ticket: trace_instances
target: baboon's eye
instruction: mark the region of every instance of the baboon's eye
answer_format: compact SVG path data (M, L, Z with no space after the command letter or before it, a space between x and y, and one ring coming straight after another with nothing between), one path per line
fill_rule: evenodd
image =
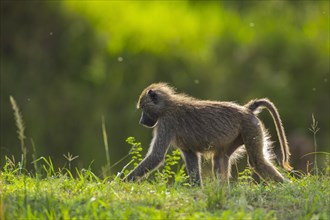
M150 90L149 89L148 94L153 102L156 104L157 102L158 96L156 92L152 90Z

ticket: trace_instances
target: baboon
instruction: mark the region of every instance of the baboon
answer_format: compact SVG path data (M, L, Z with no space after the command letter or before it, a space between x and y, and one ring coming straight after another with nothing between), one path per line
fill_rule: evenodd
M289 163L289 158L290 154L283 126L278 111L272 102L265 98L252 100L243 106L230 102L199 100L184 94L177 93L174 88L165 83L155 83L144 89L138 100L137 108L142 110L142 114L140 120L140 124L149 128L153 128L153 138L146 156L135 169L128 174L124 179L130 181L143 177L146 173L155 169L163 162L170 145L177 147L181 152L186 165L187 172L193 185L201 185L201 154L212 154L213 172L215 176L226 182L230 176L230 171L231 163L240 147L244 145L247 153L248 163L256 174L262 179L266 181L271 180L279 182L283 182L284 178L278 171L266 156L266 151L269 147L268 137L267 133L257 115L265 107L271 114L275 124L282 152L282 165L287 171L292 169Z

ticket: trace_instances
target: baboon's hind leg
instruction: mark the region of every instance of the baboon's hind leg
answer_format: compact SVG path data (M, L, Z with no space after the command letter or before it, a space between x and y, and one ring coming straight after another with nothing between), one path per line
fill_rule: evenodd
M283 182L284 180L283 176L281 175L270 161L266 160L263 153L264 141L264 136L263 131L258 122L256 125L251 123L251 125L243 129L242 135L243 139L246 149L248 157L248 161L249 165L253 168L254 172L258 174L262 179L266 180L270 179L279 182Z

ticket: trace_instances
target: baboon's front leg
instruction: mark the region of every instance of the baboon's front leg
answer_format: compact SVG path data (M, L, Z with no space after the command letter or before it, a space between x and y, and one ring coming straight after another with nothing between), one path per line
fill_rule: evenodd
M158 167L164 160L166 154L169 147L170 139L169 133L166 133L166 135L159 135L156 133L151 144L148 152L146 156L133 171L132 171L122 180L127 181L133 181L138 179L144 176L147 172L152 171ZM161 131L162 131L160 127L159 129Z
M159 155L151 154L145 158L136 168L123 179L125 181L134 181L141 177L142 177L148 172L153 170L159 166L163 161L164 159L163 155L157 156Z
M191 151L182 151L184 160L185 160L187 172L190 178L192 185L196 185L200 186L201 184L201 180L200 161L200 156L195 153Z

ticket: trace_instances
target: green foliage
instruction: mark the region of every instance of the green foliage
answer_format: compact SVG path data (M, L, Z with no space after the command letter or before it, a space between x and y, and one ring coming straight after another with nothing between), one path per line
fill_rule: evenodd
M133 1L129 5L125 2L111 1L101 2L98 4L91 2L85 2L81 5L70 1L63 4L69 10L82 14L90 20L95 26L96 30L102 34L111 36L111 40L107 42L108 49L113 54L121 54L124 50L134 54L142 51L146 51L158 54L162 54L170 52L177 49L178 52L186 53L185 51L191 52L195 55L207 52L205 46L213 42L215 36L219 35L224 27L220 21L221 17L216 15L228 16L226 11L219 7L214 7L216 4L206 4L199 7L191 7L188 1L168 2L169 1L153 2ZM108 13L108 9L115 9L112 13Z

